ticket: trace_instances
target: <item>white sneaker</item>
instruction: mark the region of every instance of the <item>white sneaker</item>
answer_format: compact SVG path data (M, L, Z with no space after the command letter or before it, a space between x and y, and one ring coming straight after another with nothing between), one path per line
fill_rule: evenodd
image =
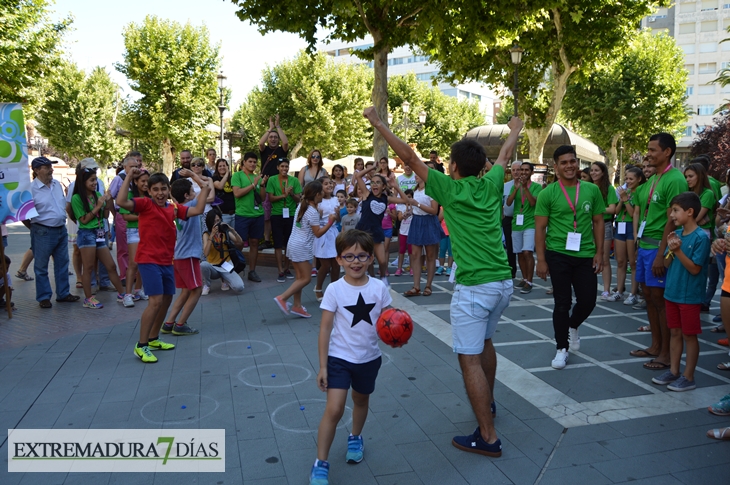
M622 297L621 298L621 294L618 291L608 295L610 296L604 299L609 302L613 302L620 301Z
M570 350L577 351L580 349L580 340L579 333L578 329L569 328L569 332Z
M140 290L135 291L136 296L137 296L142 300L149 300L149 296L147 295L146 294L143 289L138 289Z
M221 285L221 289L222 291L226 291L230 290L230 286L226 283L224 281Z
M126 307L134 307L135 305L134 303L132 294L128 293L124 295L123 302L123 306Z
M390 288L390 285L389 280L387 276L381 276L380 279L386 286L386 287Z
M204 296L208 295L210 290L209 286L205 285L204 284L202 291L202 296Z
M551 366L556 369L564 369L568 361L569 355L567 349L559 349L556 354L555 358L551 361Z
M603 291L601 295L601 300L608 301L611 295L610 294L608 291Z
M638 303L638 299L637 299L636 295L630 294L629 296L625 298L623 304L625 305L632 306Z

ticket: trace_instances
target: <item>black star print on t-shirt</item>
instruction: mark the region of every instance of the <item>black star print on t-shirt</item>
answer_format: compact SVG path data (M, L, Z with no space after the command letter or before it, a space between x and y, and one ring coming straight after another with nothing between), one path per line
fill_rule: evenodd
M366 303L360 292L356 305L344 306L344 308L351 312L353 315L351 326L352 328L361 321L365 321L371 325L373 325L370 315L370 311L374 308L376 304L374 303L370 304Z

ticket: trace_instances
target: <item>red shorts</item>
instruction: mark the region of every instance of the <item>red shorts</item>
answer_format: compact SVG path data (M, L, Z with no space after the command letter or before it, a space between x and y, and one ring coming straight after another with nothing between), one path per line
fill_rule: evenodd
M701 304L681 304L665 300L666 316L667 324L668 328L681 328L683 335L698 335L702 333L700 316L701 308Z
M173 260L175 283L176 288L188 289L192 290L202 286L202 281L200 265L200 260L197 258L186 258L188 259Z

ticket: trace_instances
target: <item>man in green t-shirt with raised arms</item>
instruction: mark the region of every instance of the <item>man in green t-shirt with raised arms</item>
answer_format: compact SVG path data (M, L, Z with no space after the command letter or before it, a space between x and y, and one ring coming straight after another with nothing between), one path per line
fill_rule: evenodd
M531 180L534 170L534 164L525 161L521 166L519 176L514 178L514 185L507 199L506 206L514 203L511 235L513 252L518 255L518 261L522 276L522 280L514 287L520 289L523 295L531 292L534 272L535 226L535 207L538 195L543 187Z
M231 185L235 199L235 230L243 240L249 243L248 263L249 267L248 279L255 282L262 282L256 271L258 251L258 242L264 235L264 210L263 203L265 196L265 188L268 177L255 174L258 158L254 152L246 152L242 159L242 169L234 173L231 180Z
M523 122L514 116L507 124L511 131L500 151L497 161L487 174L478 179L487 162L484 147L474 140L464 139L451 146L449 176L427 167L408 145L394 135L380 119L372 106L365 110L364 115L381 134L399 157L425 182L426 193L442 205L450 236L456 268L456 283L450 309L454 350L457 354L468 396L479 426L472 435L453 437L452 445L462 450L492 457L501 457L501 444L494 427L493 416L496 412L493 391L497 363L492 338L503 311L507 308L512 292L512 275L502 243L501 232L501 221L505 167L516 145Z
M644 367L651 370L667 370L670 365L670 333L666 322L664 293L665 281L664 253L666 248L668 234L676 229L669 216L671 211L670 202L675 196L688 190L688 185L681 171L672 167L671 160L676 150L676 141L670 133L659 133L651 136L648 145L647 158L650 165L657 171L637 192L638 206L636 210L637 239L639 240L635 279L643 288L652 338L652 342L650 348L633 350L629 354L635 357L654 357L653 360L643 363Z
M568 349L576 351L580 349L579 327L592 312L596 305L597 287L597 274L601 272L603 263L604 225L603 216L605 205L601 192L597 185L580 181L578 162L574 146L564 145L556 149L553 156L557 182L550 184L539 194L535 214L535 242L537 257L537 275L545 280L549 274L553 285L554 308L553 313L553 325L557 348L557 353L551 364L554 369L563 369L568 361ZM571 311L573 292L577 302Z

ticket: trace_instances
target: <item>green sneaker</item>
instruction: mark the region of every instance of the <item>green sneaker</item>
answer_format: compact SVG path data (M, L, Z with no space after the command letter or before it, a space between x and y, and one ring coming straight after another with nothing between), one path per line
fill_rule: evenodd
M175 347L175 345L170 343L165 342L158 339L154 339L156 340L150 340L148 344L150 348L150 350L173 350Z
M176 324L172 330L172 334L178 336L184 336L198 334L199 332L198 330L190 327L186 324L181 326Z
M151 353L149 346L139 347L138 342L135 346L134 351L135 355L141 359L145 363L155 363L159 360Z

